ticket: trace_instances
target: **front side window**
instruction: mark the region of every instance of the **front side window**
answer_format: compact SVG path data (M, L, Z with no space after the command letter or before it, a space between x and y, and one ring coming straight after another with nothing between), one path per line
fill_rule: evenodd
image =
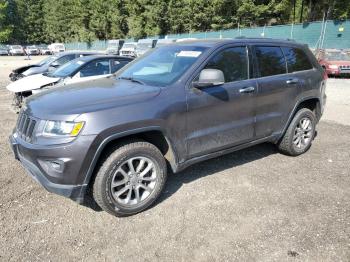
M222 51L217 54L212 58L210 60L207 64L204 69L216 69L221 70L224 74L225 82L230 82L243 80L248 79L248 63L247 50L245 46L243 47L234 47L226 49Z
M313 67L308 58L306 54L301 49L286 47L282 47L282 49L287 61L288 72L290 73L300 71L312 69Z
M98 60L96 61L90 62L90 63L83 67L80 71L80 77L85 77L101 75L110 74L110 67L109 60Z
M155 49L145 56L138 59L120 71L116 76L122 78L132 78L146 83L152 85L163 86L171 84L181 77L199 58L207 48L202 46L180 45L174 46L166 46Z
M286 64L284 56L280 47L268 46L256 46L255 49L261 77L276 75L286 73Z
M111 73L114 73L126 65L129 61L127 60L120 60L112 59L111 62Z

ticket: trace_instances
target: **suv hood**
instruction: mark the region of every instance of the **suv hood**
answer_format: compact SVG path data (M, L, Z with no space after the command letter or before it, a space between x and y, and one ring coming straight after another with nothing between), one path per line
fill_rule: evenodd
M27 101L27 107L34 116L43 119L47 119L51 117L61 118L64 115L77 115L89 112L97 111L116 107L134 103L143 102L157 96L160 92L160 87L144 85L126 80L116 80L114 76L72 84L47 90L31 97Z

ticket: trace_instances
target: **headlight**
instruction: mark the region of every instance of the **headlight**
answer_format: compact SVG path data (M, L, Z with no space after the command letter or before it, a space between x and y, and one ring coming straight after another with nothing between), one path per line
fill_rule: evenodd
M83 128L84 124L84 122L75 122L55 121L46 121L43 131L42 135L48 137L53 137L51 136L60 137L75 137L80 133Z
M329 65L328 67L331 69L338 69L338 66L336 65Z

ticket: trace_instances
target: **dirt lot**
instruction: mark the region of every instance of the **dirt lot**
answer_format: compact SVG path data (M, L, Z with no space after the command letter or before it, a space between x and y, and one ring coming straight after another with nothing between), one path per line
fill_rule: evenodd
M27 63L24 58L0 57L0 195L0 261L69 261L73 260L104 261L180 261L226 261L350 261L350 84L350 80L330 79L327 90L328 96L327 110L318 127L318 134L310 151L299 157L293 158L278 154L272 145L262 145L199 164L169 178L166 189L161 199L153 208L132 217L118 218L80 206L69 200L47 192L29 177L19 163L14 160L8 144L8 136L15 124L16 115L9 111L10 95L5 88L11 68Z

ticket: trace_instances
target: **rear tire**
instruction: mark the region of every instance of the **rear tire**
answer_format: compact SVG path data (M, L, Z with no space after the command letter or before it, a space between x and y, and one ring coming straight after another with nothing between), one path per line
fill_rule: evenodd
M315 115L310 109L304 108L298 111L291 122L287 130L282 138L277 145L280 152L287 155L293 156L297 156L304 153L309 150L315 135L315 132L317 120Z
M162 154L157 147L147 142L141 141L130 141L121 145L109 154L102 163L96 175L93 187L93 197L97 204L105 211L116 216L126 216L135 214L142 211L151 206L161 193L164 187L167 176L167 168L165 160Z

